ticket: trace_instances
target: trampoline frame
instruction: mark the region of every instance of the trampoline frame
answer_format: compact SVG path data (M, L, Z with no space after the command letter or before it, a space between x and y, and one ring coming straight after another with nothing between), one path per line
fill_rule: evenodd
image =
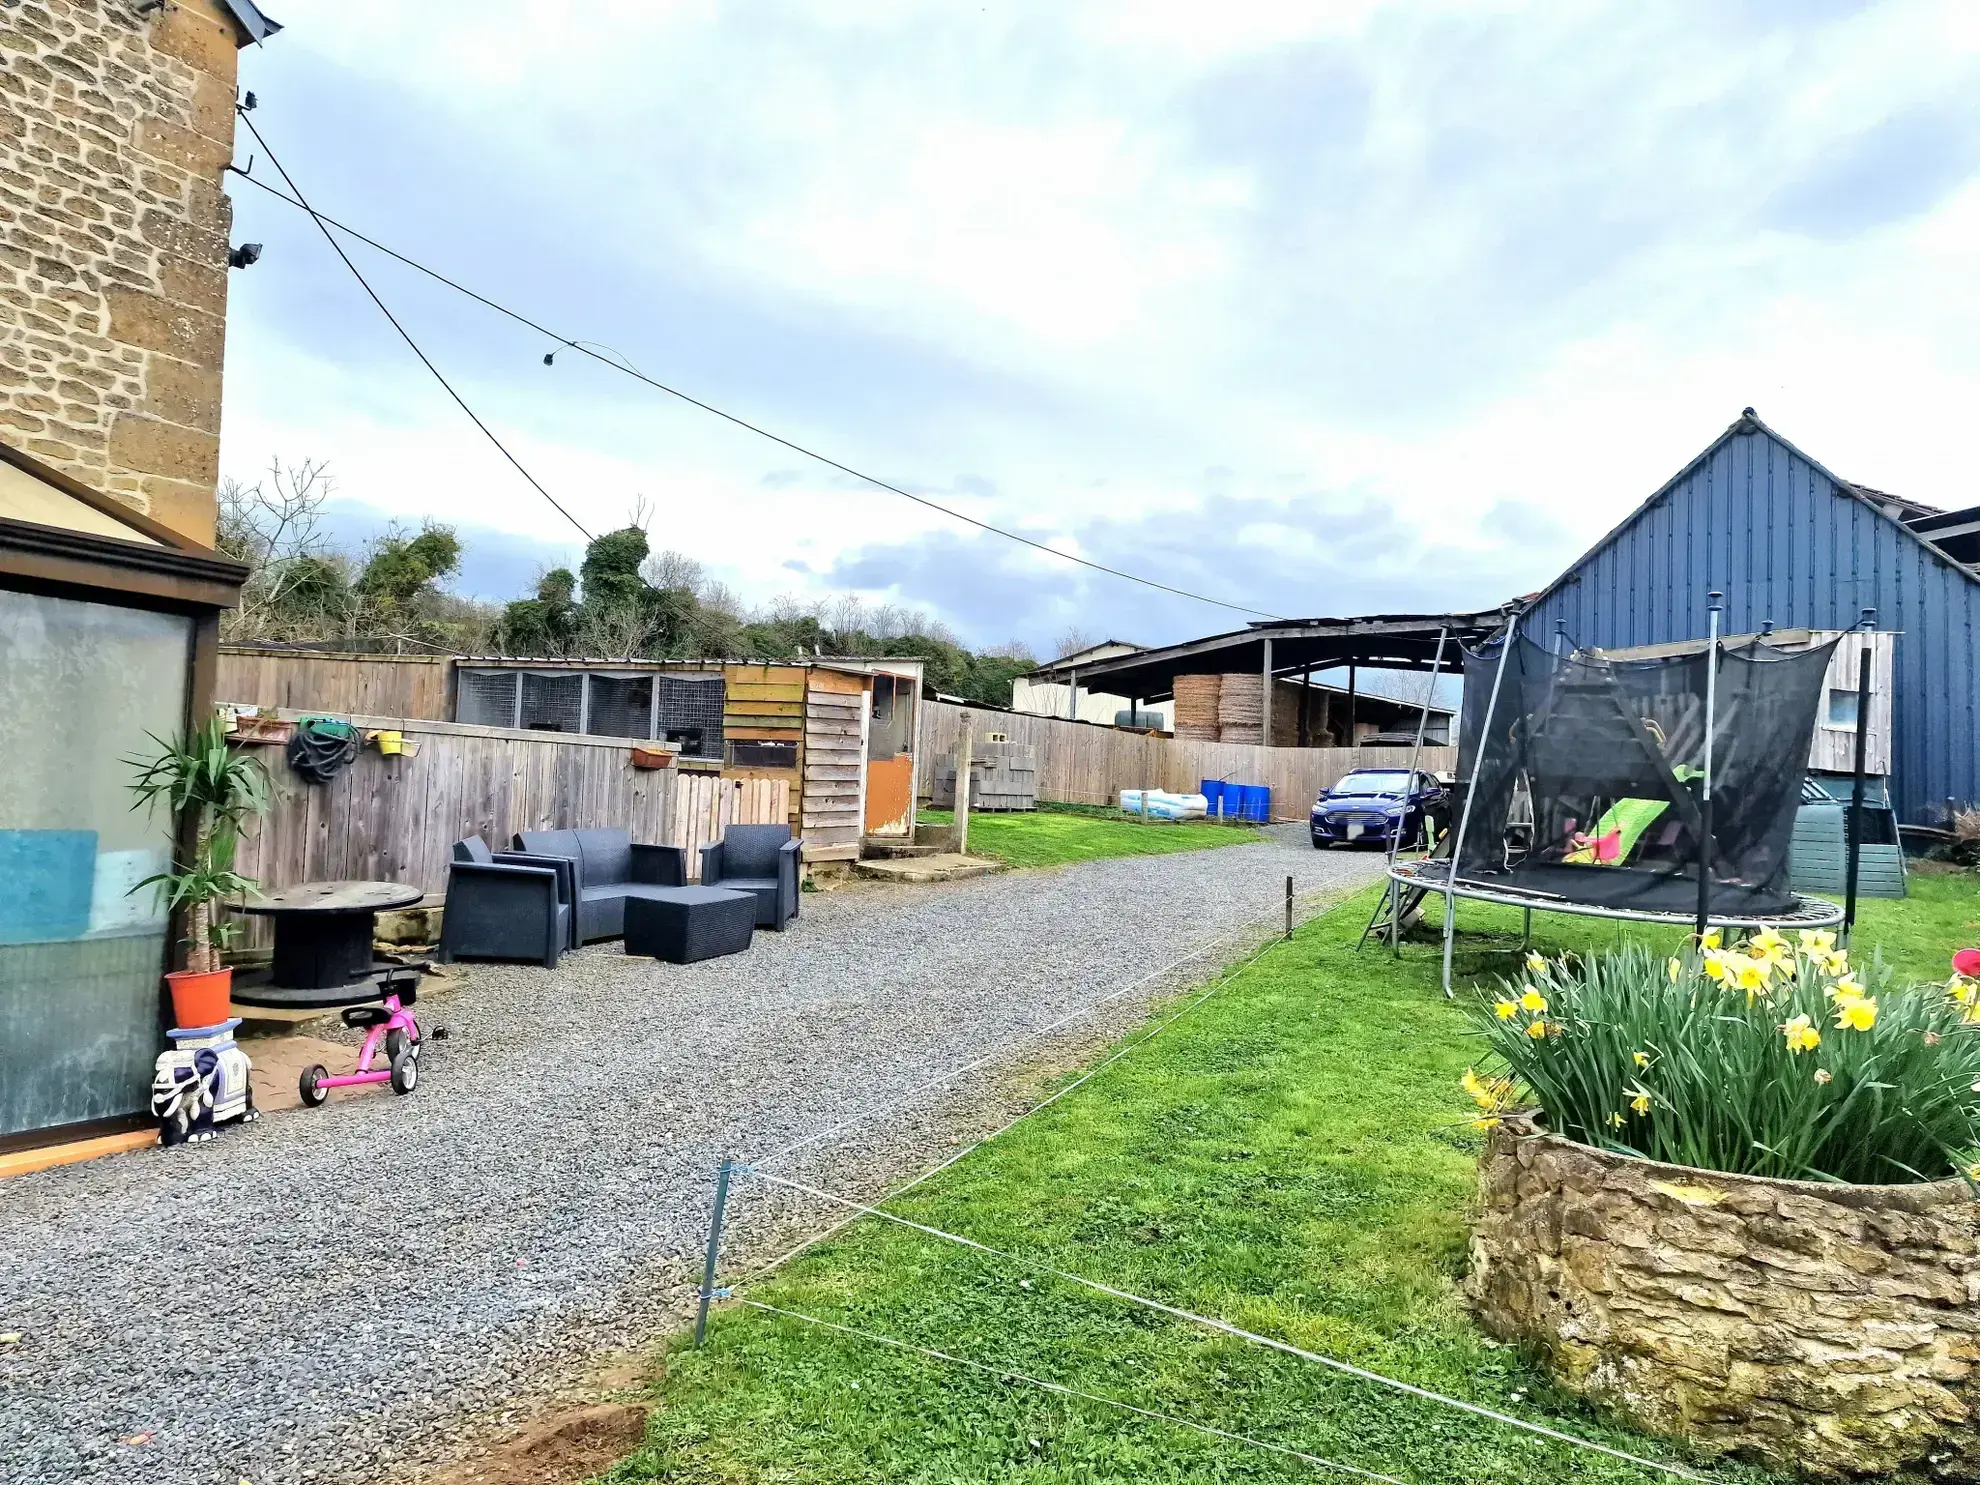
M1442 863L1423 860L1395 863L1386 874L1400 889L1411 888L1445 897L1452 913L1457 897L1536 911L1696 928L1695 913L1609 907L1584 903L1551 894L1509 887L1501 888L1438 873L1436 877L1426 876L1421 868ZM1708 926L1743 928L1823 928L1842 923L1845 908L1821 898L1795 892L1796 905L1791 911L1772 915L1708 914Z

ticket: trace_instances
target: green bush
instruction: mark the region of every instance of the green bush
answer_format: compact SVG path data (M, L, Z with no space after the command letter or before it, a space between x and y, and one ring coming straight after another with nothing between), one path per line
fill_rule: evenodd
M1485 996L1474 1019L1498 1066L1490 1077L1467 1071L1463 1085L1483 1110L1483 1126L1515 1107L1534 1107L1550 1131L1607 1150L1711 1170L1817 1181L1887 1183L1980 1175L1980 1001L1971 982L1899 987L1880 960L1854 970L1829 933L1803 932L1797 947L1769 929L1730 949L1708 933L1704 946L1667 960L1638 945L1583 960L1528 958L1526 976Z

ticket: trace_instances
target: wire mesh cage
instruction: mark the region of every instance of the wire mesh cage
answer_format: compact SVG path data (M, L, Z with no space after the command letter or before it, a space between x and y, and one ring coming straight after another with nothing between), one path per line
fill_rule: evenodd
M582 730L584 678L583 673L527 673L522 674L519 723L525 729L576 734Z
M504 727L515 727L518 678L516 672L503 670L463 670L459 672L456 720L470 725Z
M588 730L593 734L643 739L651 736L653 721L653 676L620 677L594 673L589 678Z
M656 692L656 731L661 738L680 744L683 757L719 759L723 756L723 722L724 682L720 676L702 677L664 676L654 677Z

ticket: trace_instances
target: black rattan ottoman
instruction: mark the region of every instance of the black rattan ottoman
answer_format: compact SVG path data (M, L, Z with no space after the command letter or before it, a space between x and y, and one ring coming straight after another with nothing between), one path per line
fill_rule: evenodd
M715 888L688 887L658 889L650 888L636 896L628 896L625 903L624 952L682 964L747 951L757 916L754 894Z

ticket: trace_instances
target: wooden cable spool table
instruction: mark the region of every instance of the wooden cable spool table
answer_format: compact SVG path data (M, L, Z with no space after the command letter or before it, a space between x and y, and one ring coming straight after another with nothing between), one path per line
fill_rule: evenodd
M233 911L272 918L276 940L269 970L236 977L231 998L243 1005L288 1009L332 1008L378 999L382 993L380 976L406 967L374 958L374 914L417 904L425 895L418 888L391 882L334 881L306 883L246 900Z

